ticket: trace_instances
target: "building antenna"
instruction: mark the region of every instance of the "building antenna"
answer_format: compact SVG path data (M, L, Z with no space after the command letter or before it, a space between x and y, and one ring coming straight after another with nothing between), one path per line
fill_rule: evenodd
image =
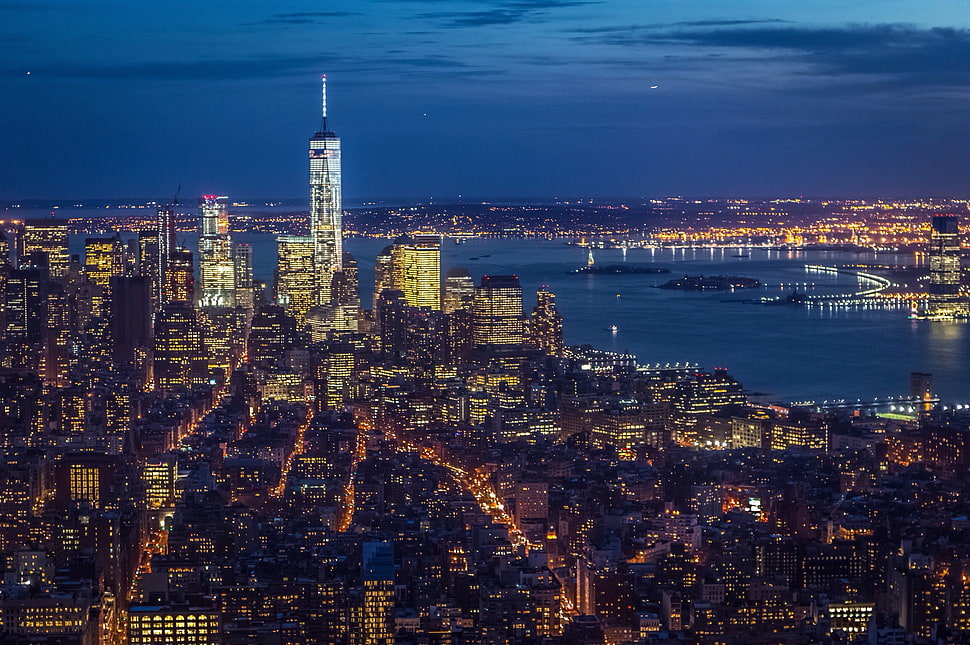
M327 97L326 74L323 74L321 82L322 84L322 124L321 128L323 132L328 132L327 121Z

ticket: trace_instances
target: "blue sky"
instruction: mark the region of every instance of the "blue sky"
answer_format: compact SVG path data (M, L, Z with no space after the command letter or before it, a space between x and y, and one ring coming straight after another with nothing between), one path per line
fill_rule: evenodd
M305 197L307 138L318 125L319 74L329 76L331 125L343 139L345 199L564 196L965 194L970 175L967 115L970 101L970 4L962 0L757 1L747 0L344 0L279 2L211 0L153 2L0 0L0 199L138 196L164 198L182 184L184 194L218 193L241 197Z

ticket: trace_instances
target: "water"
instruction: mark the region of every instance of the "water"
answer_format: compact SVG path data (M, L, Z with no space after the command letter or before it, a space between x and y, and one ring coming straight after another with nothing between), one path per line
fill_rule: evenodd
M565 319L566 342L637 354L640 363L697 363L706 368L725 367L750 390L766 394L771 400L790 401L873 398L908 394L910 372L932 372L936 391L947 403L970 403L970 332L966 323L909 320L905 309L835 309L789 305L766 306L729 300L786 295L797 282L799 291L817 294L854 292L859 288L853 276L805 272L805 264L831 265L857 262L913 263L913 256L812 252L782 252L757 249L627 251L626 262L647 263L672 270L670 274L572 275L567 272L586 263L586 249L559 241L475 239L459 245L447 240L442 249L442 270L465 266L477 282L482 274L518 274L524 290L526 312L532 311L536 287L547 284L557 297L557 305ZM682 274L735 275L758 278L764 287L736 292L684 292L658 289L654 286ZM374 257L390 240L348 237L344 247L358 259L363 305L371 304ZM234 238L254 246L254 275L270 284L276 259L274 237L251 233ZM594 250L597 264L623 263L622 250ZM193 235L179 234L190 249L197 244ZM72 242L72 252L83 252L83 238Z

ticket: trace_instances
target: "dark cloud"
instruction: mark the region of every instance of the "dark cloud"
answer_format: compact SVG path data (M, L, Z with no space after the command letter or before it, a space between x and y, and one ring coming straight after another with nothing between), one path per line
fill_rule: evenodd
M832 75L892 76L909 85L962 84L970 81L970 30L951 28L922 28L901 24L857 25L828 28L820 27L719 25L700 25L696 28L673 27L659 30L656 26L625 26L581 32L574 40L629 47L660 46L681 46L713 48L746 53L773 51L773 59L804 64L809 74Z
M709 20L687 21L672 23L676 26L697 27L714 26L735 26L761 24L768 24L787 23L790 21L779 19L763 19L759 20L749 19L720 19Z
M444 27L462 28L512 24L522 22L534 22L545 20L545 13L558 9L596 4L600 4L602 0L508 0L500 2L486 2L492 7L484 10L458 11L453 10L419 13L418 18L435 21ZM420 2L437 2L440 0L412 0Z
M276 13L265 19L254 22L244 23L244 26L287 24L291 25L306 24L323 24L327 23L329 19L361 15L359 12L339 11L316 11L312 12L298 12Z

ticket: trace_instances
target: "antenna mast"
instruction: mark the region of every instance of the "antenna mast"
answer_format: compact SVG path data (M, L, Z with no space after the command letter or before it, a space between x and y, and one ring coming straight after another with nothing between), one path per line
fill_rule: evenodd
M327 124L327 97L326 78L326 74L322 74L322 131L328 131Z

